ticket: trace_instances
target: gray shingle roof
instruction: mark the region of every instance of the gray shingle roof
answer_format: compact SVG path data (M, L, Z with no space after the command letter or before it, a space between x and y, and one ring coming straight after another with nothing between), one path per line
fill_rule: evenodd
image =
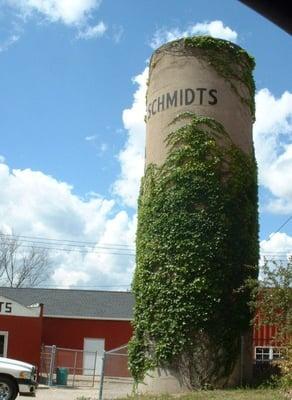
M111 319L132 319L134 300L132 293L128 292L97 291L91 290L53 289L33 288L16 288L0 287L0 295L4 296L21 304L27 306L37 303L44 303L44 315L56 316L98 318Z

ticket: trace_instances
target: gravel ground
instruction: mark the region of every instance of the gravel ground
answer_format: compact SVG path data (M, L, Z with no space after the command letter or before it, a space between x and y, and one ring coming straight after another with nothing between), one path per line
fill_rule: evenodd
M95 388L75 388L53 387L49 387L40 385L37 391L36 400L76 400L81 398L83 400L94 400L98 399L99 389L99 383ZM103 395L103 399L115 399L119 397L124 397L131 394L132 388L132 381L128 380L114 380L109 381L105 381L104 386ZM19 400L24 399L24 397L19 397Z

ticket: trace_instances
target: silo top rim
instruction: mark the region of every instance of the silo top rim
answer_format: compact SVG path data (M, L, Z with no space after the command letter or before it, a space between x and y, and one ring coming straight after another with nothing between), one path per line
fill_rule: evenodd
M162 45L153 52L150 62L150 67L153 58L161 53L170 51L172 53L181 53L190 54L196 51L210 51L214 50L223 51L230 54L230 56L238 58L239 57L245 59L249 65L250 69L254 69L255 63L254 58L248 54L245 50L238 45L230 41L223 39L216 38L209 36L203 35L205 36L193 36L179 39L166 43Z

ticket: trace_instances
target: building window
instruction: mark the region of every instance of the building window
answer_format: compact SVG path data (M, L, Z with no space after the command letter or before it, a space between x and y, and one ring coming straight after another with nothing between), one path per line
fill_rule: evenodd
M273 347L256 347L255 350L255 357L256 361L263 362L268 362L270 361L279 359L283 357L284 355L284 350L283 348Z
M7 353L8 337L8 332L6 332L0 331L0 357L7 357Z

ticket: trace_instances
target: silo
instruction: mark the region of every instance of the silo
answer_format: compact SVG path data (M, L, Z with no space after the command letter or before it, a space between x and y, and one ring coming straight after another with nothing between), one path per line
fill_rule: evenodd
M253 152L252 129L254 114L254 92L253 81L249 75L253 65L253 61L241 48L234 44L226 41L203 37L201 43L197 37L194 41L190 38L167 43L155 51L150 62L147 98L146 166L150 163L161 164L165 159L167 152L165 141L167 135L174 127L170 124L178 114L185 112L192 112L198 115L207 116L215 119L223 125L231 137L234 144L247 153Z
M252 136L252 126L254 118L254 84L252 74L255 62L243 49L228 41L206 37L191 37L167 43L155 51L150 61L146 108L146 146L145 175L141 184L138 213L137 250L136 270L133 285L136 302L134 322L134 336L130 345L130 366L136 380L147 384L139 386L141 391L174 393L188 389L248 383L252 366L252 348L250 326L251 314L249 308L250 293L244 282L249 278L257 276L258 247L257 178Z

